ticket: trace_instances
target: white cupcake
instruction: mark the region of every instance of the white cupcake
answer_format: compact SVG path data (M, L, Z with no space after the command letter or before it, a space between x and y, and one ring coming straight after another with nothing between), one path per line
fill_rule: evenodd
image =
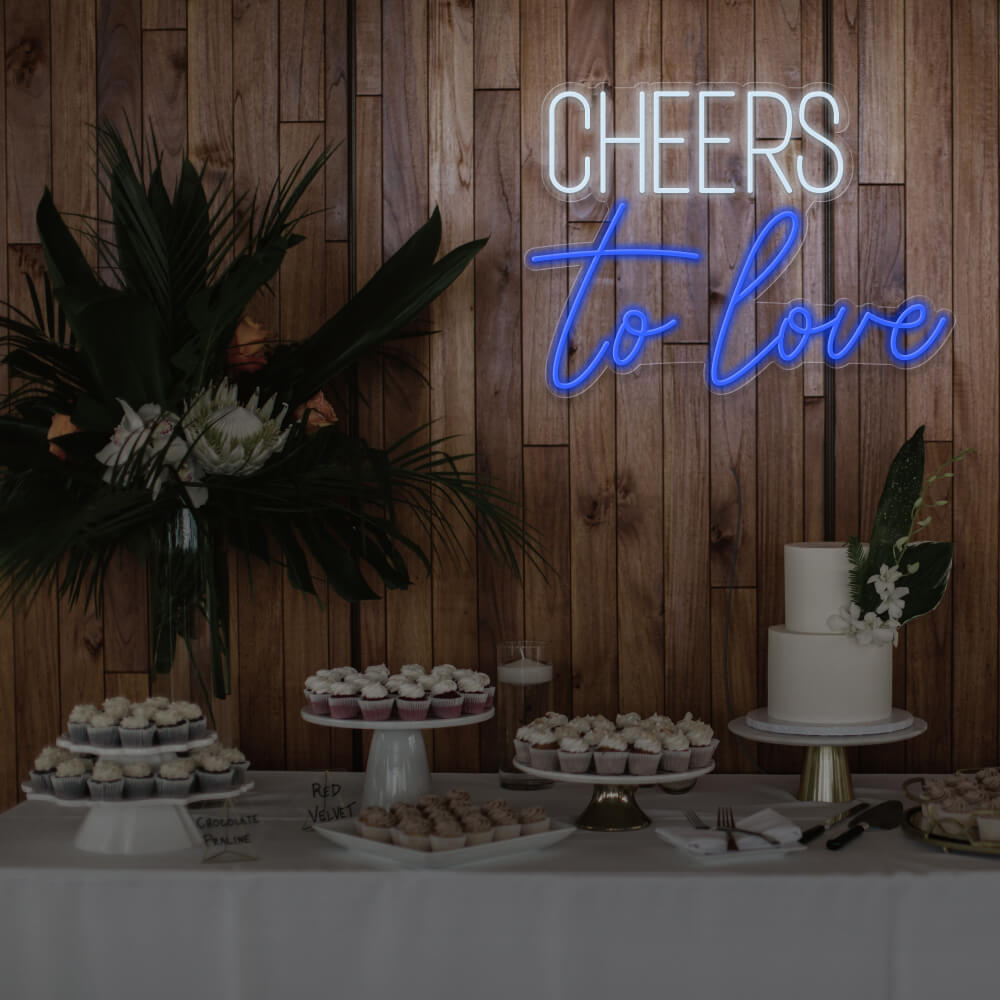
M381 682L372 680L363 687L358 698L358 704L363 720L372 722L387 721L390 717L395 703L395 699Z
M87 764L82 757L74 756L59 763L51 779L52 793L60 798L75 799L85 798L87 789L86 782L89 771Z
M411 679L415 679L424 676L426 672L421 664L414 663L404 664L400 669L400 674L404 677Z
M615 732L609 732L604 734L594 753L594 761L595 769L598 774L611 775L619 775L624 773L629 759L628 742L619 734Z
M358 714L358 688L351 680L345 678L330 683L328 699L328 714L335 719L348 719L355 718Z
M560 740L557 755L560 770L567 773L581 774L588 771L591 763L593 754L590 745L580 735L574 736L565 736Z
M250 763L243 753L236 747L223 749L219 754L232 765L234 773L234 786L239 787L245 783L247 773L250 767Z
M189 728L188 722L177 709L172 706L154 713L153 718L157 728L157 740L159 744L164 745L183 743L187 741Z
M628 770L630 774L638 776L649 776L655 774L660 766L662 751L661 743L654 735L647 733L640 733L632 742L628 762Z
M662 744L661 764L665 771L676 773L684 772L690 769L691 750L687 736L677 728L670 732L663 732L659 737Z
M156 776L156 786L157 794L162 797L185 797L191 793L195 783L195 776L193 772L193 762L189 763L181 758L166 761L161 765Z
M516 732L514 741L515 759L525 764L530 764L530 743L528 738L530 734L531 728L528 724L520 727Z
M365 679L372 681L383 683L387 680L391 672L389 667L384 663L367 666L364 672Z
M180 713L182 717L188 724L187 740L191 741L203 739L207 731L207 721L201 707L195 703L184 701L173 702L173 708Z
M317 715L329 715L329 696L332 679L324 679L316 674L306 678L304 685L304 692L310 712Z
M226 792L232 790L234 781L234 772L231 762L221 755L205 754L199 757L197 765L198 792Z
M88 733L88 742L92 745L102 747L111 747L119 745L119 732L117 720L110 714L102 712L92 716L88 723L87 729Z
M150 764L144 761L133 761L122 765L125 797L129 799L139 799L151 797L155 790L155 780Z
M101 759L94 767L87 781L87 786L92 800L99 801L114 801L122 798L124 789L124 780L121 766L115 762Z
M460 678L457 682L458 691L463 695L462 712L468 715L480 714L486 711L487 694L484 685L475 673L469 671L469 675Z
M715 750L719 744L719 740L715 739L712 727L701 721L695 721L683 730L688 739L691 746L691 760L690 765L692 769L708 766L712 761Z
M79 704L72 709L68 721L68 734L71 741L80 744L85 744L89 742L88 729L88 724L91 718L98 713L97 707L91 704Z
M39 753L34 762L33 768L30 772L30 786L32 791L51 794L53 790L51 780L59 764L72 756L69 752L55 747L46 747Z
M152 746L156 735L156 728L148 717L144 714L131 714L124 717L119 724L119 736L122 747L132 748Z
M130 712L131 706L130 700L124 697L111 697L104 700L103 705L103 712L118 721L125 717Z

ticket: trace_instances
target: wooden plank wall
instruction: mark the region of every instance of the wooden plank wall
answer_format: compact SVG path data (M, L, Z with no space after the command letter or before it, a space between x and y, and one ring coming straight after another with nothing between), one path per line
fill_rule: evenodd
M266 186L314 143L341 144L308 195L307 243L292 252L272 294L253 307L288 340L303 336L440 204L446 248L478 235L491 238L471 269L430 311L435 335L413 349L430 383L370 366L361 371L357 431L383 442L426 420L478 453L478 469L521 501L546 542L552 573L526 568L522 582L496 568L468 536L469 561L353 612L332 598L323 610L294 592L276 571L254 573L232 560L234 697L217 708L223 733L262 767L351 767L361 745L305 727L298 718L301 679L323 664L448 660L493 669L496 640L527 632L555 641L558 707L571 712L694 711L723 731L722 768L795 768L797 757L741 748L723 734L728 716L762 702L766 688L766 627L783 619L782 544L867 531L887 461L906 435L925 423L930 468L965 446L979 454L961 467L933 532L958 542L953 585L937 613L909 627L896 656L895 699L931 722L927 736L908 745L859 755L864 769L946 769L998 760L998 296L998 3L990 0L359 0L6 0L0 25L7 66L0 94L0 227L6 246L0 296L24 302L23 274L41 266L32 212L45 184L65 211L101 214L89 127L100 116L156 132L171 175L183 147L241 192ZM606 88L623 131L635 113L634 84L752 81L796 88L823 79L825 42L833 53L828 77L844 109L852 180L833 203L828 232L820 205L810 207L806 245L769 300L824 299L823 263L829 253L834 297L889 306L918 293L956 314L955 334L929 364L906 371L871 365L768 372L735 394L711 395L701 374L706 345L739 256L757 224L786 197L771 184L730 198L636 199L628 220L628 239L694 245L706 252L707 267L620 266L600 274L580 328L580 343L594 342L629 302L678 313L682 332L656 348L663 363L600 382L568 402L549 393L542 374L550 335L569 288L566 270L525 271L527 248L592 240L607 207L592 198L565 204L543 185L540 117L545 95L567 80ZM147 629L142 571L123 561L109 578L105 621L44 594L33 607L0 617L0 808L15 801L18 781L73 703L120 692L144 696ZM440 769L492 769L496 760L492 727L436 737L431 748ZM743 314L734 336L747 347L767 339L777 308L764 301ZM711 162L719 177L739 177L742 137ZM611 190L625 191L635 153L619 146ZM184 671L155 689L197 695ZM769 138L775 123L763 117L757 137Z

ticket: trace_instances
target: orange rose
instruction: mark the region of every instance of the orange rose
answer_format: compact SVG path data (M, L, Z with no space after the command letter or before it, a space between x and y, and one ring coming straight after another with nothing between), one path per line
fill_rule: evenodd
M293 418L297 421L302 419L308 410L306 422L306 433L312 433L339 421L332 406L326 398L323 391L319 391L308 400L294 409Z
M227 347L225 363L228 374L235 375L253 374L263 368L267 363L274 337L269 331L246 315L238 325Z
M47 438L50 442L49 447L50 453L64 461L67 457L65 452L61 447L54 443L53 439L79 432L80 428L73 423L69 415L62 413L54 413L51 419L50 427L47 433Z

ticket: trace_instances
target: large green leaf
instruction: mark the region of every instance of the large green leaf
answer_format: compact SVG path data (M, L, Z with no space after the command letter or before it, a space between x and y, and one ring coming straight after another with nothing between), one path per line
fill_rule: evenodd
M901 622L905 623L935 609L941 601L947 587L953 560L953 544L949 542L934 542L928 541L907 545L901 569L905 572L908 566L916 564L918 568L915 572L904 576L897 584L909 588L909 592L905 597Z
M48 274L55 289L74 288L78 293L96 289L99 283L76 241L55 207L50 191L46 187L36 212L36 221L44 253Z

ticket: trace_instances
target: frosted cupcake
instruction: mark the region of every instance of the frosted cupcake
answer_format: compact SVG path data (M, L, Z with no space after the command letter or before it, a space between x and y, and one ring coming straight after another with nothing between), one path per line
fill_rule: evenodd
M518 728L515 734L514 744L515 760L519 761L526 764L530 764L530 743L528 738L531 731L531 725L526 725Z
M72 756L68 751L54 747L45 747L35 759L33 768L30 773L30 786L33 791L41 793L53 793L51 779L55 774L59 764Z
M661 761L663 770L674 773L680 773L690 769L691 752L689 741L686 735L677 728L669 732L663 732L660 737L662 745Z
M460 678L457 683L458 691L463 695L462 712L468 715L480 714L486 711L487 694L484 686L476 674Z
M87 786L91 799L97 801L112 801L121 799L124 791L124 781L122 769L118 763L106 760L99 760L87 781Z
M432 824L427 820L418 816L408 815L398 821L397 825L392 828L392 838L396 845L418 850L427 851L431 850L430 835Z
M228 792L233 788L234 772L231 763L220 754L203 754L198 758L196 774L199 792L209 793L218 792Z
M622 729L631 726L638 725L641 721L641 716L636 712L620 713L616 716L615 724L617 728Z
M329 696L332 682L317 675L312 675L306 678L304 686L304 693L310 713L318 715L329 715Z
M373 681L362 687L358 700L358 705L362 717L365 721L374 722L386 721L390 718L395 701L383 684L377 681Z
M155 781L151 765L144 761L135 761L124 764L122 768L124 783L124 794L127 799L138 799L151 797L155 789Z
M81 799L85 797L87 789L86 782L89 770L85 761L80 757L74 756L60 762L50 779L53 794L61 798L72 799Z
M457 718L462 714L463 696L458 690L456 682L449 677L440 677L430 689L432 714L437 718L446 719Z
M484 710L488 710L494 707L496 687L494 681L488 674L481 672L477 672L476 676L482 683L487 696Z
M404 683L400 686L396 696L396 708L400 719L404 721L421 721L426 719L431 703L431 697L421 684L409 679L404 678Z
M559 743L557 755L560 770L567 773L579 774L587 772L590 766L593 754L590 746L585 739L578 736L564 736Z
M391 828L396 825L396 819L392 814L380 807L369 807L361 810L359 817L359 831L362 836L368 839L388 843L391 838Z
M619 775L624 773L629 759L628 744L627 740L616 732L609 732L604 734L594 753L594 761L595 769L598 774L611 775Z
M119 737L122 746L130 748L148 747L153 745L156 734L156 728L148 717L144 714L131 714L124 717L119 724Z
M71 741L83 745L89 741L88 726L91 718L99 712L95 705L88 704L81 704L73 707L68 720L68 734Z
M88 742L92 745L100 747L111 747L119 745L119 731L117 721L113 716L107 713L101 712L92 716L87 726Z
M364 677L368 680L383 683L387 680L390 675L390 671L388 667L384 662L380 664L371 665L366 668L364 672Z
M696 721L686 727L684 731L691 746L691 760L690 765L692 769L708 766L712 761L715 750L719 744L719 740L715 739L712 727L702 721Z
M191 766L183 759L179 758L174 760L169 760L160 765L155 781L157 794L162 797L185 797L192 792L195 782L195 776Z
M207 732L207 721L200 706L195 703L184 701L178 701L172 705L188 723L188 740L199 740L204 738Z
M443 678L454 679L454 675L457 673L457 669L454 665L447 663L443 663L434 666L431 671L431 675L436 678Z
M341 666L328 671L328 675L325 679L332 683L344 680L351 676L357 676L358 672L353 666Z
M403 665L400 669L400 674L404 677L412 680L424 676L426 672L421 664L417 663L409 663Z
M442 818L435 821L430 836L431 851L442 851L460 849L466 845L466 834L462 827L454 818Z
M240 749L234 747L220 750L219 754L232 765L234 773L234 786L239 787L245 783L247 773L250 767L250 763Z
M521 825L517 815L510 809L493 811L489 817L494 825L494 840L499 841L517 838L521 833Z
M461 817L460 821L466 836L466 846L476 846L491 842L494 837L494 828L490 819L481 812L477 810Z
M104 700L102 709L105 714L109 715L117 722L124 718L130 711L132 706L130 700L124 697L111 697Z
M187 721L174 706L154 712L153 720L157 728L157 739L159 744L164 745L183 743L188 740L189 725Z
M358 690L355 684L347 680L340 680L330 684L328 699L328 714L334 719L348 719L355 718L358 714Z
M530 765L537 769L553 771L557 769L559 743L551 729L541 725L535 725L530 728L528 736L529 747Z
M151 696L142 703L134 707L140 708L150 717L156 712L170 707L171 704L170 699L164 696Z
M521 835L529 835L544 832L550 829L551 822L543 807L533 806L521 810L518 817L521 827Z
M384 685L391 695L397 695L400 687L409 680L401 674L392 674L384 681Z
M649 776L655 774L659 768L662 752L661 743L657 737L648 733L641 733L632 742L628 760L628 772L633 775L640 776Z

